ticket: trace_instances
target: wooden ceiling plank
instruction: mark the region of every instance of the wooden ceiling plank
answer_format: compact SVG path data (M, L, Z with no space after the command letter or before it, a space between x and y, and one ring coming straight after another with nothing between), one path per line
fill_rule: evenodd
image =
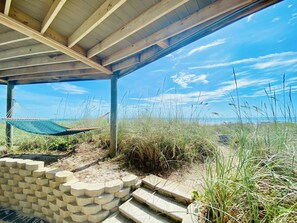
M5 1L4 14L6 15L10 14L9 13L12 0L7 0Z
M19 60L13 61L8 61L0 63L0 73L4 70L14 69L21 68L29 67L34 66L38 66L52 64L63 63L68 62L72 62L77 61L71 57L70 57L67 55L60 55L58 56L45 56L33 58Z
M91 68L87 68L89 69L75 70L66 71L54 72L44 73L40 73L25 75L20 75L8 77L7 80L10 81L20 80L33 79L31 80L38 79L47 77L64 76L64 77L76 75L81 76L88 74L99 74L98 70Z
M86 21L82 23L78 29L69 37L68 42L68 47L71 47L81 40L83 38L95 28L99 25L105 20L115 11L128 0L106 0Z
M247 4L251 2L251 0L231 0L227 1L223 0L219 0L205 8L202 9L185 18L180 20L141 40L135 43L130 46L119 51L103 59L103 67L121 60L141 51L178 34L204 23L229 11L233 11L235 9Z
M67 0L55 0L51 6L49 10L42 23L41 33L43 34L48 28L55 18L62 8L64 4L65 4Z
M18 42L27 40L31 39L31 38L24 35L18 32L14 31L10 31L5 33L0 34L0 46L2 46Z
M18 9L12 6L9 15L10 17L37 31L41 30L41 22L35 19L29 15ZM50 27L49 27L43 35L43 36L54 40L66 46L68 41L66 37L57 32ZM73 50L85 56L86 56L86 50L84 49L80 46L76 44L76 45L71 48ZM96 58L93 60L96 61ZM1 2L1 0L0 0L0 4Z
M19 32L24 34L32 38L61 52L94 68L102 72L107 74L111 74L112 72L98 63L94 61L93 61L81 54L56 41L50 38L48 38L44 36L39 32L29 27L14 19L13 19L6 15L2 13L0 13L0 23L5 26Z
M74 70L90 68L89 66L81 62L70 62L68 63L64 63L47 65L37 66L22 68L17 69L0 71L0 78L5 77L21 75L28 74L42 73L53 72L63 71L70 70Z
M101 42L93 47L88 51L88 57L90 58L109 48L114 45L145 27L182 5L190 0L163 0L153 6L137 17L121 28L113 33Z
M21 47L12 49L6 50L0 52L0 61L11 59L14 59L23 57L36 55L49 53L56 52L58 51L54 49L47 46L43 44L36 44L34 45Z

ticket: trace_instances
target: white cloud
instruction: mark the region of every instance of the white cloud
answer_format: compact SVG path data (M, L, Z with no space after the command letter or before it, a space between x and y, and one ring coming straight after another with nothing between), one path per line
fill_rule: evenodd
M289 78L288 81L297 81L297 77L292 77L294 78Z
M203 101L208 101L208 102L216 100L221 99L236 89L236 84L232 80L230 81L222 82L219 88L209 91L196 91L188 93L175 93L167 94L167 93L159 95L159 96L143 98L132 98L133 100L137 100L155 103L176 103L180 104L195 103ZM237 89L244 88L255 86L260 87L258 86L268 85L269 83L273 83L277 80L271 79L259 79L251 80L246 78L242 78L237 80Z
M166 90L165 93L167 93L171 91L177 89L175 88L170 88Z
M294 24L296 22L297 18L297 13L293 13L291 16L291 17L288 22L288 24Z
M287 8L290 8L294 5L291 4L287 6L289 7Z
M150 72L154 73L162 73L170 71L170 69L158 69Z
M280 17L277 17L273 19L272 22L275 22L280 20Z
M253 21L252 20L252 19L254 15L255 14L252 14L247 17L247 22Z
M283 60L273 60L266 62L261 62L257 63L252 66L255 69L263 69L272 68L279 67L277 68L285 67L291 65L297 64L297 58L293 58L295 59Z
M199 75L191 74L190 74L186 72L180 72L170 77L173 81L174 82L181 86L183 88L188 88L188 85L192 83L199 82L206 84L208 83L207 76L206 74Z
M201 66L189 67L189 69L207 69L214 68L231 66L240 64L249 63L255 63L260 62L266 59L270 59L269 60L273 59L277 59L281 60L283 59L287 60L288 59L283 57L290 56L297 56L297 52L285 52L281 53L269 54L267 55L254 58L247 58L239 60L232 61L223 63L211 64Z
M280 43L284 41L285 40L287 39L285 38L279 40L276 42Z
M187 56L189 56L195 53L200 52L207 49L215 46L220 45L225 43L225 39L220 39L216 40L208 44L195 48L188 52Z
M56 91L58 91L65 94L77 94L79 95L88 93L88 92L85 88L77 86L72 84L66 83L57 83L55 84L48 84Z

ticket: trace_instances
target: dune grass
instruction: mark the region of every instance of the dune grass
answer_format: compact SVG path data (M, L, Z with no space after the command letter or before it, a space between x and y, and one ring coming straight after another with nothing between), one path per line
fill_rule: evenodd
M217 141L213 128L209 128L196 122L191 122L183 120L168 120L142 116L144 117L128 120L122 120L119 122L118 143L118 154L125 162L127 166L139 169L144 172L153 173L164 172L175 169L184 165L198 160L203 162L214 157L216 150L215 142ZM78 145L82 143L89 142L95 143L100 148L109 148L109 126L106 121L102 121L98 124L100 131L94 131L70 136L58 137L34 135L15 129L14 140L15 149L8 151L14 153L54 153L73 149ZM3 125L1 139L2 144L4 145L4 123Z
M169 120L147 117L143 117L135 120L125 121L120 123L119 140L119 152L124 156L126 161L129 165L142 170L142 171L151 173L162 172L174 169L188 163L199 160L203 162L214 157L216 150L216 136L213 131L215 129L194 122L190 122L183 120Z
M247 102L241 104L239 97L233 98L231 104L238 117L239 122L233 135L233 142L230 146L233 152L226 156L226 154L216 153L215 162L208 165L203 194L194 193L197 201L201 203L201 207L198 218L202 222L231 223L243 223L247 222L262 223L290 223L297 222L297 142L296 135L297 131L296 114L292 97L291 89L285 90L285 77L283 82L283 94L277 95L270 85L266 91L267 101L262 103L263 107L250 106ZM249 117L251 107L254 108L262 118L266 118L267 123L242 123L243 117ZM277 122L280 117L284 122Z
M204 194L200 195L196 194L196 199L204 205L200 216L201 222L267 222L297 222L297 161L296 141L292 137L296 134L297 124L273 124L262 124L250 126L248 132L244 130L236 137L237 147L233 154L227 157L217 152L214 165L208 165L207 175L205 182Z
M247 102L241 103L238 92L236 97L231 99L230 104L238 117L238 123L212 125L200 123L195 119L189 120L181 118L174 118L166 119L145 114L133 119L123 119L119 121L118 144L119 151L118 158L122 158L128 166L149 173L167 172L196 161L205 162L207 166L207 174L205 180L203 194L194 193L196 199L201 205L200 213L198 217L201 222L230 223L244 222L263 223L270 223L297 222L297 129L296 114L291 91L283 90L282 100L280 100L270 86L266 91L267 101L262 103L263 107L251 106ZM81 143L89 142L94 143L100 148L109 148L109 123L104 120L95 125L100 126L100 130L66 137L54 137L38 136L15 130L15 137L14 144L18 148L8 152L19 153L50 153L72 149ZM218 148L223 145L219 143L219 135L227 135L227 141L224 146L228 153L223 152ZM0 146L5 144L4 124L0 122ZM255 113L261 122L243 122L243 119L251 121ZM280 116L283 122L277 122Z

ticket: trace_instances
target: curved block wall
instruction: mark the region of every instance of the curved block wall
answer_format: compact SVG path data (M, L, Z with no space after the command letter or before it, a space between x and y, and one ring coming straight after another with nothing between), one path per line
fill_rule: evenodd
M101 222L112 213L118 210L120 204L130 198L131 193L139 184L137 176L130 175L118 180L114 180L106 183L88 183L80 182L74 176L72 172L56 169L44 167L44 162L28 160L7 158L2 158L0 161L0 206L7 207L20 211L20 212L42 218L50 222Z

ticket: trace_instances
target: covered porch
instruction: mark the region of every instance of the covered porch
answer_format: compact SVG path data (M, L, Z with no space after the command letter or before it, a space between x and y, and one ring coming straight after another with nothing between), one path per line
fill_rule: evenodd
M14 0L0 0L0 84L7 85L7 95L6 112L10 114L7 118L13 117L14 85L23 85L72 81L97 80L110 80L111 84L110 125L110 153L114 156L117 152L117 101L118 90L117 83L119 79L148 64L190 43L257 11L274 4L281 0L155 0L148 1L128 0L83 0L79 1L53 0L30 1ZM6 138L7 146L11 147L13 138L11 125L6 124Z

